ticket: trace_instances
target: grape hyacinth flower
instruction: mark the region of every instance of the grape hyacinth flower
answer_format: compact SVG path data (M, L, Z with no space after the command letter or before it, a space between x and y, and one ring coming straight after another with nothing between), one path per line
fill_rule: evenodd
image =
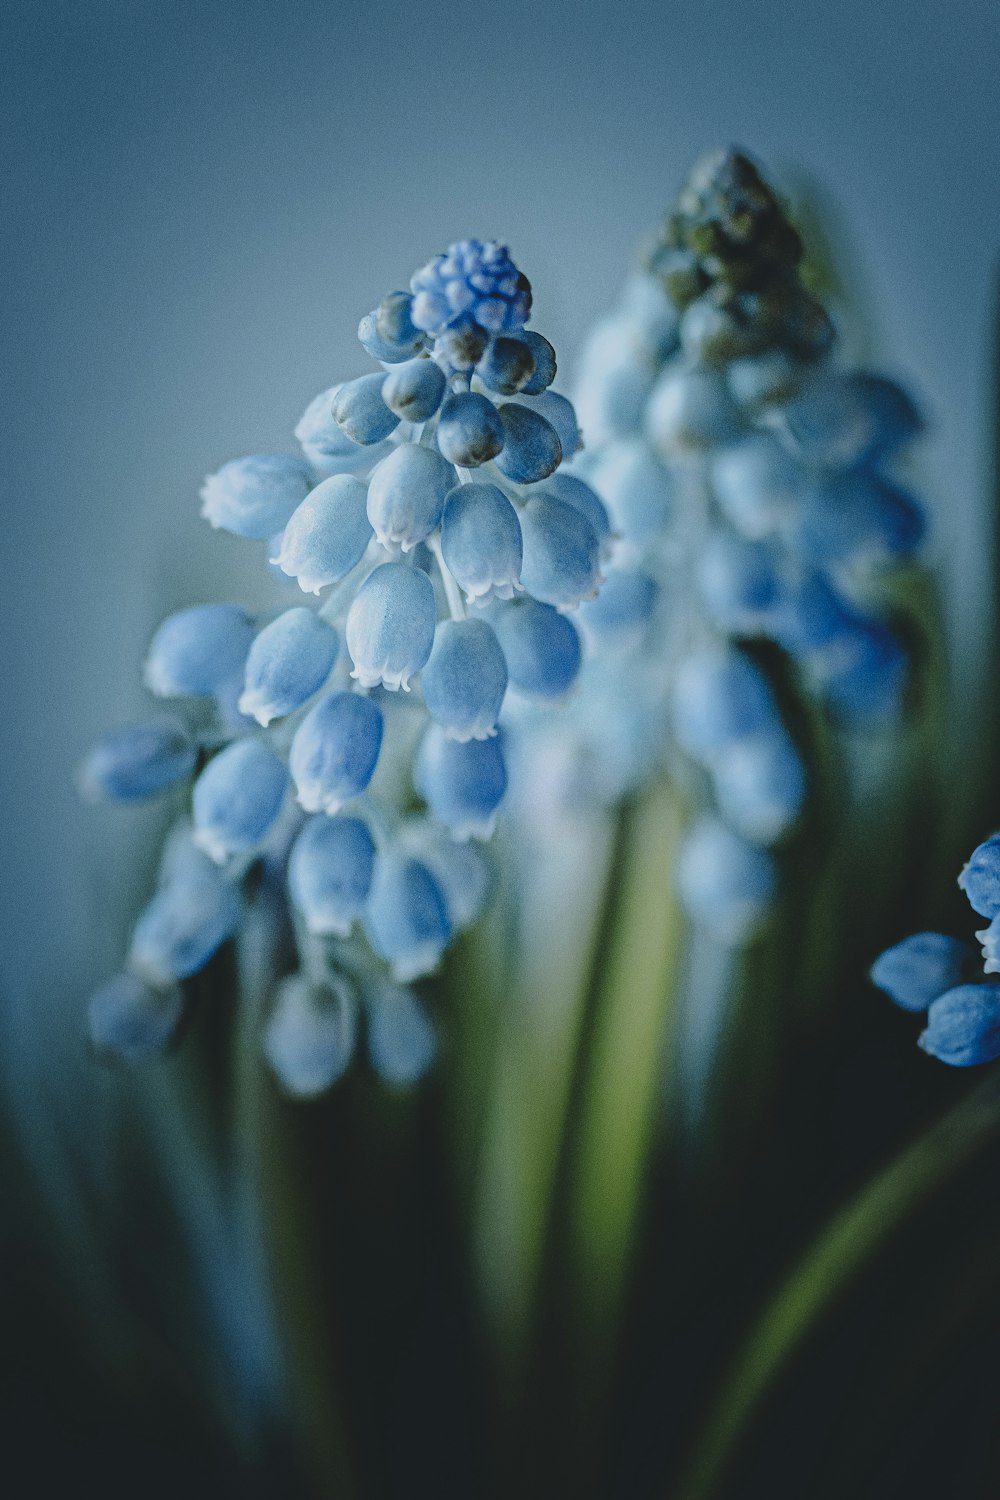
M295 429L301 454L260 454L227 462L204 482L203 513L213 526L265 544L271 587L284 587L283 608L255 612L234 604L199 604L170 616L155 634L145 665L146 684L157 697L176 700L176 713L109 737L91 753L81 777L89 793L126 801L183 788L191 809L168 841L159 888L136 926L125 974L95 996L90 1020L96 1046L128 1056L150 1055L177 1029L180 986L241 928L244 880L294 935L299 966L278 985L262 1047L283 1089L308 1098L339 1078L355 1051L359 1007L374 1071L397 1085L421 1076L436 1052L434 1030L409 984L434 970L453 936L478 917L491 888L489 869L470 842L489 839L508 787L505 732L509 698L548 703L569 695L582 662L579 605L596 607L611 530L605 507L586 483L563 472L582 443L572 404L550 390L557 364L549 341L527 328L531 286L499 243L466 240L433 259L361 320L358 340L379 368L328 388L310 402ZM613 619L645 614L644 602L619 599ZM302 598L289 608L287 589L296 585Z
M930 1055L950 1065L964 1067L993 1061L1000 1056L1000 980L993 976L1000 975L1000 834L994 834L975 849L957 880L975 913L989 923L975 934L982 947L981 963L968 943L941 933L923 932L906 938L878 956L870 970L870 980L901 1008L914 1013L926 1012L928 1024L917 1040L920 1047Z
M795 836L809 805L811 779L798 702L812 704L835 737L890 735L899 725L909 692L910 648L884 603L887 576L916 562L925 530L920 506L892 477L891 462L921 429L909 396L887 378L839 363L833 322L802 281L803 245L779 198L744 154L726 150L699 163L617 310L595 327L583 351L574 397L587 445L568 472L541 483L522 517L524 556L521 577L538 600L559 610L578 601L585 657L570 718L576 751L542 714L524 718L519 731L559 766L566 798L619 800L660 765L698 819L689 836L698 846L681 862L679 892L693 923L726 944L743 944L759 931L778 892L782 849ZM534 620L512 615L499 634L503 645L517 633L518 663L508 649L510 680L544 678L527 652ZM555 521L574 502L599 536L599 554L587 555ZM748 921L731 920L729 899L739 868L745 872ZM705 898L711 851L718 859L719 902ZM607 580L598 600L586 600L598 567ZM723 827L755 853L738 859ZM553 566L545 548L558 535Z

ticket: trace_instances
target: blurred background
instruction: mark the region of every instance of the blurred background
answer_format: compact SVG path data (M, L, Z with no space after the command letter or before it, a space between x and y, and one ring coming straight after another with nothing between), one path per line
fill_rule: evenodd
M355 337L359 316L450 239L469 234L505 238L536 287L534 322L555 344L567 372L588 325L612 303L642 234L659 221L695 157L712 144L741 143L793 191L811 187L828 218L841 271L873 319L869 333L880 366L906 379L931 419L921 480L935 519L956 682L956 744L975 746L977 698L994 673L984 632L992 588L989 426L1000 146L996 80L1000 13L991 0L805 6L786 0L612 4L607 0L491 4L217 3L9 0L0 20L0 108L4 121L4 271L7 577L0 594L6 695L0 886L0 1078L24 1193L78 1181L75 1162L109 1126L103 1080L82 1047L86 992L118 961L141 860L132 831L156 825L157 813L98 813L77 802L73 767L94 735L141 712L140 662L153 627L169 608L242 593L258 557L199 520L197 494L203 475L236 453L290 447L292 426L316 390L367 368ZM11 1221L0 1230L22 1275L28 1231Z

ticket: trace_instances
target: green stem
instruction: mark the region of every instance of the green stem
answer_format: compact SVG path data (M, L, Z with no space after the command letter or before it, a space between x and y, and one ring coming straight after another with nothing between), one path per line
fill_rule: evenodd
M569 1188L569 1250L579 1307L573 1326L586 1337L596 1360L606 1355L613 1340L644 1183L674 992L673 980L682 930L681 918L669 886L682 820L678 798L667 783L661 783L630 810L609 945L602 957L594 1007L594 1031L581 1089L578 1136Z
M574 1071L614 843L614 822L609 815L589 812L560 827L558 842L525 857L518 938L518 963L501 1028L484 1130L474 1228L474 1250L485 1308L497 1342L509 1393L514 1394L525 1365L552 1197L562 1145Z
M933 1125L875 1177L836 1215L764 1310L731 1369L717 1403L701 1433L691 1466L678 1488L672 1491L672 1500L705 1500L719 1490L751 1418L805 1339L848 1284L906 1216L1000 1128L1000 1075L993 1074L948 1114Z

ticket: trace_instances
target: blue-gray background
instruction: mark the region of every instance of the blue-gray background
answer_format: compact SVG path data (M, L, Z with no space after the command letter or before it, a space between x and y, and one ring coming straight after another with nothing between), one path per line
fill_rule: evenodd
M886 365L907 374L935 421L924 467L940 523L936 548L953 586L952 634L967 701L982 658L988 344L998 237L1000 13L994 3L845 0L833 7L773 0L732 3L564 0L483 4L178 3L15 3L4 8L1 91L6 143L3 297L7 359L3 608L2 987L9 1006L4 1056L43 1111L22 1045L31 1035L63 1095L87 985L114 961L125 931L106 919L114 904L136 905L128 830L144 818L79 807L72 786L72 767L93 735L142 711L138 669L151 628L171 606L236 594L259 554L198 521L197 490L203 474L234 454L290 445L292 424L317 389L366 367L353 338L359 315L453 236L504 236L536 286L536 325L554 339L567 366L588 322L612 300L639 234L658 220L691 160L708 145L743 142L767 162L799 166L825 185L840 209Z

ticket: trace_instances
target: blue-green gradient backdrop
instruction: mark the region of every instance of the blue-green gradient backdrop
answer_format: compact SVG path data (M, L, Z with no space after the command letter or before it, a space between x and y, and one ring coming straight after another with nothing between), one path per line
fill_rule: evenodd
M286 446L305 402L326 383L366 368L353 337L360 314L453 236L504 236L536 286L536 319L569 367L587 323L613 299L639 233L658 220L692 159L709 145L740 141L773 166L805 168L837 202L886 365L909 376L935 422L925 468L939 523L935 547L953 585L952 632L968 706L975 673L993 670L978 648L989 566L985 545L988 330L998 238L1000 10L989 0L847 0L824 6L796 1L509 0L505 3L214 3L210 0L8 0L3 14L0 95L6 142L3 293L5 368L3 658L5 747L2 776L2 991L7 1003L3 1055L10 1082L41 1116L86 1090L87 1065L78 1052L85 989L115 961L125 928L107 912L139 902L131 830L156 818L79 807L71 784L74 762L95 733L142 712L138 667L151 629L169 607L235 593L259 564L259 550L212 532L198 519L197 490L204 472L242 452Z

